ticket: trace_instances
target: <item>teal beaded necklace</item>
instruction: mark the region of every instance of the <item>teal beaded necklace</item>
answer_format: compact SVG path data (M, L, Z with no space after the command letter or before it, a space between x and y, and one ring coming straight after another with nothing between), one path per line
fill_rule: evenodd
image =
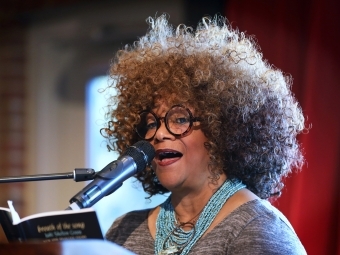
M171 196L162 204L160 206L160 211L156 223L155 254L158 255L187 255L193 246L205 232L209 227L229 197L230 197L239 190L246 187L241 181L234 179L225 181L221 187L215 192L203 209L196 223L197 224L189 223L181 223L176 220L174 208L171 203ZM187 231L180 228L188 224L192 225L192 230Z

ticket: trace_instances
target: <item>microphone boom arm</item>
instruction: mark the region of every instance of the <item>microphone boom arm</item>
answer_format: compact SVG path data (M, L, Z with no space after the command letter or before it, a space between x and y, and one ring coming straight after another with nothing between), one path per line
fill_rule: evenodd
M76 182L78 182L92 180L95 178L96 173L93 169L87 168L76 168L73 172L63 173L44 174L38 175L33 175L15 176L0 178L0 183L24 182L34 181L51 180L68 179L72 179Z

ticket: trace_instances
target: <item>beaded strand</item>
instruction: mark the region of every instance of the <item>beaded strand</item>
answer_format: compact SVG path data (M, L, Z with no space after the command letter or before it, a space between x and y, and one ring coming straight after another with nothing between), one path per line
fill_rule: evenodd
M171 195L160 207L160 211L156 223L155 253L157 255L167 255L176 254L187 255L193 246L205 232L209 227L229 197L242 188L246 187L241 181L234 179L225 181L221 187L215 192L203 209L196 223L191 230L186 231L181 228L181 223L177 222L174 209L171 203Z

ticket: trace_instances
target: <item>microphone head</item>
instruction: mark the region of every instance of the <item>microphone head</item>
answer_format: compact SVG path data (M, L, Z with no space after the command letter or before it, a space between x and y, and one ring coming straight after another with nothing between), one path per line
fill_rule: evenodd
M143 171L146 167L147 165L151 163L151 162L155 156L155 152L154 148L149 142L145 141L142 140L129 147L122 156L129 156L133 158L137 166L137 172Z

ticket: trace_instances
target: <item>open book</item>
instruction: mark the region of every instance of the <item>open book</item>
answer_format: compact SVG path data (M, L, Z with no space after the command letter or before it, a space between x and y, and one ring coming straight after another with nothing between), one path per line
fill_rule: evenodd
M64 240L69 239L103 239L103 235L99 223L96 213L92 208L83 209L72 211L74 210L55 211L35 214L21 219L19 217L12 205L10 200L9 203L9 208L0 207L0 224L9 242L31 240L47 242Z

